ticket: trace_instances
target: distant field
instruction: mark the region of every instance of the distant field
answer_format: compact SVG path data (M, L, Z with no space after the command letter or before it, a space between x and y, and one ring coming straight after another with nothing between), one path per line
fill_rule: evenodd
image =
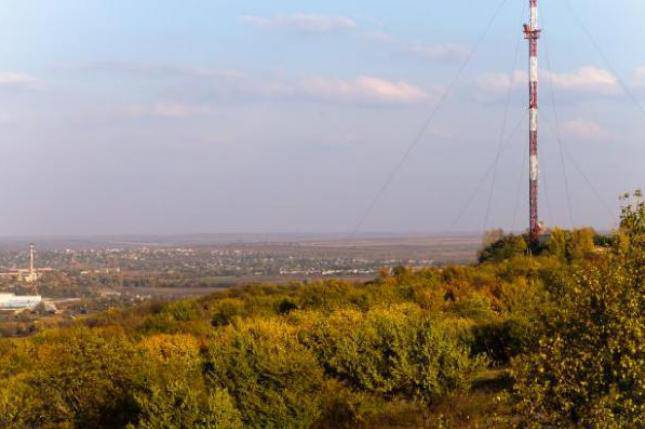
M201 247L242 246L294 246L331 248L350 247L391 247L401 246L408 247L446 246L450 247L479 245L481 241L481 234L397 234L393 233L373 234L366 233L350 238L342 234L208 234L165 236L89 236L85 237L47 236L0 237L0 250L10 250L14 251L23 249L31 243L36 243L40 249L48 250L104 248L175 247Z
M368 255L375 258L410 259L430 258L440 262L457 262L474 261L476 253L481 244L481 235L468 235L466 236L422 236L384 237L348 239L336 239L303 241L299 243L299 248L306 252L316 253L321 251L334 252L341 254L353 256Z

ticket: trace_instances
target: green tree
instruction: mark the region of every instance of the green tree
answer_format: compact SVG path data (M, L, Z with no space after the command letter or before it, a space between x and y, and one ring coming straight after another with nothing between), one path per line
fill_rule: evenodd
M528 248L526 240L522 236L512 235L507 235L505 236L482 249L479 255L479 263L490 262L500 262L516 256L524 255Z
M543 327L537 352L515 362L516 388L518 399L517 409L528 427L643 427L645 423L645 321L645 295L643 291L643 229L645 213L641 204L629 206L623 210L621 233L629 240L628 250L618 248L618 252L579 266L574 272L572 281L560 285L561 296L554 297L558 305L542 314Z
M551 232L549 238L547 242L547 252L551 255L557 257L563 261L568 258L567 248L567 244L569 240L569 233L566 231L558 228L554 228Z
M572 231L570 237L567 248L567 252L568 256L571 261L578 260L588 257L595 252L594 238L596 234L594 230L590 228L584 228Z

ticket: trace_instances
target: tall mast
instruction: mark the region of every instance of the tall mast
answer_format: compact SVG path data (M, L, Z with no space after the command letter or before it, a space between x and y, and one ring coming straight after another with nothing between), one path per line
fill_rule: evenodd
M538 241L540 232L540 226L538 214L538 184L539 174L538 151L538 41L541 31L538 27L538 0L529 0L530 4L530 15L529 24L524 24L524 31L525 37L529 42L529 112L530 118L529 125L529 175L530 179L529 190L530 224L529 230L531 242L534 243Z
M33 276L35 269L35 246L32 242L32 244L30 244L30 262L29 273L32 277Z

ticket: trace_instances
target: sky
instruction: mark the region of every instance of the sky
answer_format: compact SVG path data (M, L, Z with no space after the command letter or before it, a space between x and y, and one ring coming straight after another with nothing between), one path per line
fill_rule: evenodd
M53 235L318 232L392 232L411 233L476 232L495 227L516 231L527 227L527 47L522 34L529 0L485 1L459 0L252 0L2 0L0 12L0 236ZM620 193L642 187L645 181L645 53L643 49L645 4L642 0L568 0L541 0L540 101L541 217L547 226L592 226L603 230L616 226Z

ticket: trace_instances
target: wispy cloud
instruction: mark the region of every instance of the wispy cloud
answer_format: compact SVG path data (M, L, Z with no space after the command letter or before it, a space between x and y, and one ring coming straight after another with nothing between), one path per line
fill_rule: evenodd
M541 70L542 83L548 85L552 84L555 89L562 91L575 92L596 95L614 95L619 90L617 78L610 72L604 69L593 66L584 66L572 72L564 73L560 73L547 70ZM515 87L523 87L528 80L528 72L521 70L516 70L512 74L498 73L485 74L476 80L476 86L479 90L489 94L499 94L507 91L512 84Z
M289 15L278 15L270 17L255 15L244 15L240 17L241 21L253 26L266 29L283 29L311 33L324 33L344 31L353 32L359 37L367 41L383 45L389 45L390 49L426 60L433 61L449 62L462 60L467 56L469 51L465 46L454 43L411 43L399 39L394 35L386 31L362 29L354 19L346 16L297 13Z
M525 84L528 80L528 72L517 70L511 74L499 73L492 73L483 75L476 80L476 86L480 91L491 94L499 94L507 92L511 86L516 87Z
M308 97L330 101L348 103L371 103L404 104L418 103L425 100L429 97L428 93L416 86L403 81L391 81L380 78L368 76L363 76L353 80L342 80L316 77L303 80L298 86L298 91Z
M553 83L554 87L565 90L608 95L616 93L618 89L618 80L612 73L604 69L593 66L586 66L570 73L560 73L549 71L544 71L544 76Z
M107 61L63 67L63 68L84 72L110 75L115 74L126 75L135 78L139 78L147 80L156 80L177 79L194 78L201 79L234 78L242 76L238 71L213 68L203 68L179 65L157 64L153 64L130 62Z
M467 48L458 44L444 43L446 44L415 44L403 47L403 50L411 54L430 61L459 61L465 59L468 55L469 52Z
M602 141L611 139L611 134L608 130L598 123L594 121L582 119L574 119L576 120L567 121L562 124L562 130L565 136L578 140L597 141Z
M142 117L178 119L204 115L212 112L212 109L204 106L179 103L156 103L149 105L140 104L127 106L122 110L127 116L136 117Z
M393 49L396 52L431 62L455 62L463 60L468 56L469 50L466 46L456 43L413 43L399 39L391 33L383 31L363 31L359 34L363 40Z
M22 73L10 72L0 72L0 87L10 87L14 88L19 87L32 87L36 85L39 81L34 77L30 75Z
M314 33L326 33L328 32L354 30L358 27L357 23L350 17L337 15L328 15L296 13L289 15L279 15L268 17L253 15L244 15L240 18L242 22L261 28L274 29L283 29Z
M175 94L174 101L140 105L128 105L125 112L130 116L180 118L208 114L209 110L205 107L214 103L229 103L252 102L256 100L295 101L312 101L322 103L329 103L382 106L402 106L428 101L434 98L438 89L427 90L405 80L392 80L377 76L367 75L344 79L328 77L319 75L297 77L253 75L237 71L210 69L196 69L158 65L147 65L111 64L108 68L104 65L98 69L128 76L134 79L155 80L156 85L168 86L170 92L160 88L161 93ZM176 92L177 86L181 86L181 94Z
M312 76L293 79L293 78L278 77L266 78L254 76L245 76L238 79L220 80L216 85L214 97L221 96L229 100L240 100L267 99L287 101L312 101L320 103L328 103L381 106L386 105L396 106L414 104L428 100L432 95L421 88L411 83L403 81L395 81L373 76L362 76L352 79L342 79L319 76Z

